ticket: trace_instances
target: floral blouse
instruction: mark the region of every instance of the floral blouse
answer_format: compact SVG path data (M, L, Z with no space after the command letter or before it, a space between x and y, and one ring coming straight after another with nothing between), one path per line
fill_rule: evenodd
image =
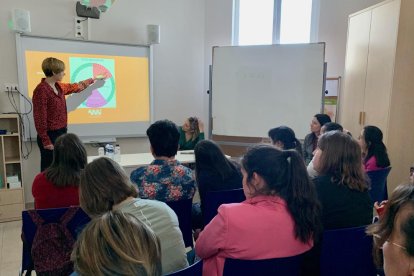
M150 165L136 169L132 172L130 177L131 181L138 186L140 198L149 199L154 199L165 202L193 198L195 191L195 182L193 176L192 170L182 165L176 160L172 160L168 161L156 159Z

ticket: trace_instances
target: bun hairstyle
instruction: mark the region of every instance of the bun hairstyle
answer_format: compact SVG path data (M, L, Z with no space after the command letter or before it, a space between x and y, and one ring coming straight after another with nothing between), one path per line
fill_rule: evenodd
M306 168L302 158L295 150L291 150L281 151L272 146L266 145L256 145L250 149L242 159L242 165L247 175L247 184L248 186L254 173L260 176L266 183L265 187L261 190L256 190L255 195L277 195L284 199L295 223L295 236L304 243L308 242L318 235L321 230L320 217L320 207L318 202L315 188L308 176Z
M272 140L273 144L275 144L280 141L283 145L283 149L285 150L292 149L296 149L298 153L302 154L302 149L300 141L296 138L295 133L292 129L286 126L280 126L269 130L268 135Z

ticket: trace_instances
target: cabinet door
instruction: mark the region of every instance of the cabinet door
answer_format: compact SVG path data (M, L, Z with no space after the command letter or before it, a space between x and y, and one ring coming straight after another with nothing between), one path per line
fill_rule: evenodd
M387 135L391 94L392 92L393 76L399 17L400 1L392 1L373 9L372 14L370 38L366 83L364 106L364 110L366 114L365 124L378 126L384 132L384 141L387 142Z
M366 74L370 27L371 15L371 10L350 17L348 23L348 33L346 55L343 89L341 94L340 111L340 121L344 128L348 129L356 138L359 134L362 126L359 122L360 118L360 114L363 110L364 93L366 82Z

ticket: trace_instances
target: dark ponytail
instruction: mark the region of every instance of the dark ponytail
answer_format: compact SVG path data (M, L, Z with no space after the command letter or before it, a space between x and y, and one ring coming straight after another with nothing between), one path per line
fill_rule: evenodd
M295 237L305 243L310 242L313 238L318 236L321 230L320 213L320 207L318 202L315 188L308 176L304 162L301 156L294 150L281 151L271 146L265 145L256 145L247 152L242 161L243 167L247 174L248 183L254 172L262 177L267 184L265 189L256 192L256 194L277 195L285 200L289 211L295 223Z
M283 190L284 194L280 196L285 199L289 210L295 222L295 231L296 237L301 239L304 242L318 236L322 229L319 215L320 213L320 207L317 199L317 195L315 187L312 181L309 179L305 165L301 156L295 151L289 150L283 152L287 159L289 164L288 169L288 179L286 189ZM308 230L312 228L312 232Z

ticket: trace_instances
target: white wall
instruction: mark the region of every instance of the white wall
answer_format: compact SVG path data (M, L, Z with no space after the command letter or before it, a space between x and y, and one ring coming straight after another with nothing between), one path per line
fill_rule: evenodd
M343 76L345 61L346 44L348 21L348 15L383 1L381 0L320 0L320 12L318 36L320 42L326 42L326 49L325 58L328 64L327 71L327 77L334 77Z
M154 109L155 119L168 118L180 124L186 116L193 115L201 116L206 122L208 111L208 97L205 92L208 88L208 67L211 63L212 46L231 45L232 23L232 0L177 0L173 1L157 0L117 0L107 13L102 14L100 20L91 20L91 39L113 42L146 43L146 24L161 24L161 44L154 46ZM17 83L17 71L14 33L8 29L6 23L11 17L12 8L22 8L30 11L31 15L32 34L69 38L74 36L75 0L3 0L0 12L0 59L2 63L0 70L0 87L5 83ZM380 0L320 0L319 41L326 41L326 60L328 64L328 76L343 76L347 30L347 19L349 14L380 2ZM38 171L40 160L37 145L33 143L33 152L29 159L24 162L24 178L27 202L32 202L31 191L31 181ZM122 152L144 152L148 150L148 139L129 138L120 140ZM13 111L5 94L0 93L0 112ZM96 149L88 148L88 152L95 155Z
M204 83L205 62L204 57L204 18L205 14L204 1L198 0L177 0L173 1L155 0L117 0L112 7L97 20L90 20L91 40L114 42L142 44L146 44L146 24L159 24L161 28L161 44L154 46L154 110L155 120L168 118L180 125L186 117L195 115L200 116L205 120L204 113L204 102L206 98ZM4 83L17 83L18 78L17 71L15 41L14 33L7 28L7 22L11 17L12 8L20 8L30 11L32 32L33 35L73 38L74 34L75 0L3 0L0 12L0 58L2 65L0 69L0 85L2 89ZM24 161L23 170L26 202L32 202L31 189L31 184L34 177L39 170L40 160L37 144L33 143L33 151L29 159ZM145 152L149 150L149 145L146 138L129 138L120 140L122 153ZM0 93L0 112L8 112L13 111L5 93ZM96 149L88 148L89 153L96 155Z

